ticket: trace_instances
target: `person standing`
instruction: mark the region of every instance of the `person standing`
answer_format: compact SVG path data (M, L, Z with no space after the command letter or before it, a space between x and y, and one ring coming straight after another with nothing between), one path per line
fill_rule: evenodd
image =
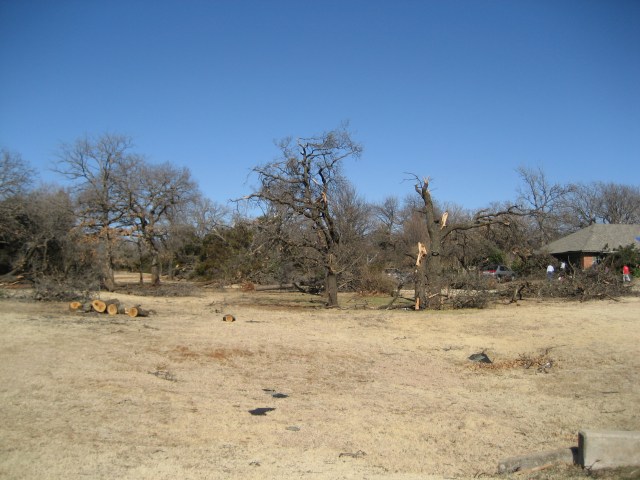
M624 265L622 270L623 276L623 283L626 282L631 282L630 275L630 270L628 266L629 265Z
M551 264L549 264L546 271L548 280L552 280L553 279L555 270L553 265Z
M563 280L565 276L566 270L566 264L563 260L560 264L560 269L558 277L559 280Z

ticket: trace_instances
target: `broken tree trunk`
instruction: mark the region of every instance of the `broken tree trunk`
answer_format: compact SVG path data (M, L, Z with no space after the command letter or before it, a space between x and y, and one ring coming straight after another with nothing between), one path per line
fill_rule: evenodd
M420 242L418 242L418 250L416 259L414 279L415 279L415 310L418 310L427 306L426 298L425 279L425 274L428 251L426 246Z

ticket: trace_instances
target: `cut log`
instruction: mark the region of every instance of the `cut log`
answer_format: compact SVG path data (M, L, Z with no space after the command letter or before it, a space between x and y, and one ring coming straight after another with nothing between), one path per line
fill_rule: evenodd
M118 299L114 299L106 302L106 310L109 315L115 315L121 313L122 313L122 308L120 303Z
M228 322L233 322L236 320L234 316L230 314L227 314L223 316L223 321Z
M111 299L104 301L98 299L91 301L92 305L92 308L96 311L100 313L104 313L107 312L107 309L109 305L115 304L119 305L120 304L119 300L115 299Z
M135 306L126 310L127 315L133 318L138 317L147 317L150 313L146 310L145 310L139 306Z
M69 310L77 312L88 313L92 311L93 307L92 303L90 302L83 303L78 301L73 301L75 302L70 302L69 306Z
M80 310L83 304L82 303L77 301L74 301L69 303L69 308L71 311L76 311Z
M99 313L104 313L106 310L107 306L105 302L101 300L97 299L96 299L91 302L93 310L94 310Z

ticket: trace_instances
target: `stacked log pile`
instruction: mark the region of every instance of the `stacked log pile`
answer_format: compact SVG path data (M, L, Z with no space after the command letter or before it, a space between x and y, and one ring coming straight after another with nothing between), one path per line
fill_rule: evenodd
M83 313L95 312L110 315L127 315L132 318L139 317L147 317L150 312L138 305L127 308L117 299L103 300L95 299L90 302L84 303L77 301L70 302L69 307L71 311Z

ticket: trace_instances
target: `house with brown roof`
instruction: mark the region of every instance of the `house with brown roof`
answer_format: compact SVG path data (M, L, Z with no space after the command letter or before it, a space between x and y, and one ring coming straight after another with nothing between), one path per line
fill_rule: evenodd
M640 224L592 224L590 226L552 242L541 248L540 250L550 254L559 260L575 267L585 269L590 267L603 257L621 247L625 247L633 244L636 248L640 249Z

